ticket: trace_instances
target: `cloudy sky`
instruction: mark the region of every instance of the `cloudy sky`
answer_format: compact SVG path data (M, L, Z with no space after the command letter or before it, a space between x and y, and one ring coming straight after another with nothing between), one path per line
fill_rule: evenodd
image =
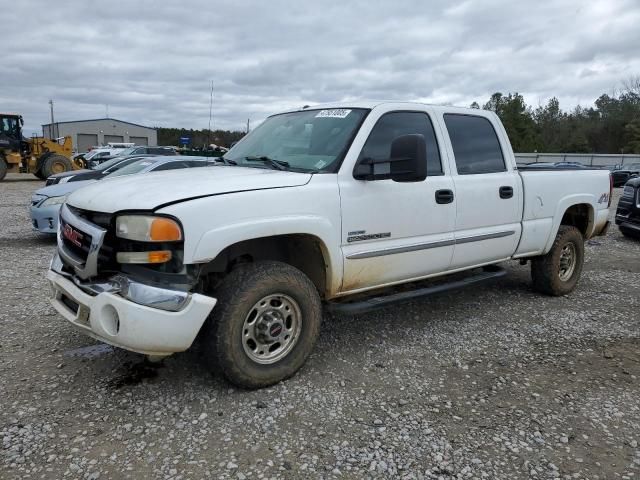
M529 103L537 105L556 95L564 108L590 104L603 92L610 92L631 75L640 75L640 0L561 0L515 1L503 0L429 1L389 0L243 1L71 0L59 1L17 1L3 11L3 46L0 50L0 110L22 113L28 130L38 130L49 118L48 99L54 99L56 121L105 117L106 104L111 117L152 126L206 128L209 120L209 82L214 81L214 128L243 129L248 117L254 125L270 113L292 106L362 98L412 100L468 106L474 99L483 104L492 92L521 92Z

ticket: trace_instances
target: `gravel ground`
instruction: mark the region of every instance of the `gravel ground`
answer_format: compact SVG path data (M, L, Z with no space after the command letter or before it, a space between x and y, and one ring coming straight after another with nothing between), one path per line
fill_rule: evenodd
M108 347L74 331L50 307L44 274L55 247L53 241L32 232L26 210L31 192L43 184L25 175L10 175L0 186L0 259L0 478L116 478L363 478L632 479L640 477L640 405L638 382L640 371L640 242L625 239L614 226L606 236L588 242L585 269L578 289L568 297L548 298L531 292L528 267L509 263L507 276L494 283L357 316L327 316L314 354L300 373L282 384L256 392L234 389L217 374L206 371L192 352L176 355L155 366L145 364L141 356Z

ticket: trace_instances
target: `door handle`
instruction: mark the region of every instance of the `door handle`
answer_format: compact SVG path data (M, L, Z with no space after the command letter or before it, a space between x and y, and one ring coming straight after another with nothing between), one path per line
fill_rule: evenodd
M513 187L509 186L501 186L499 189L499 194L501 199L505 199L512 198L513 196L514 190L513 192Z
M448 204L453 202L454 198L454 194L452 190L447 189L443 189L441 190L437 190L435 193L435 199L437 204Z

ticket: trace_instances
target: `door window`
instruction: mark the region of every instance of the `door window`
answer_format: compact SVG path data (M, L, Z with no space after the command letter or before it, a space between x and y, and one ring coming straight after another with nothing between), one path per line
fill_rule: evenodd
M445 114L444 118L453 149L458 174L463 175L502 172L506 171L504 158L497 135L490 121L484 117L460 114Z
M400 136L410 134L420 134L424 136L426 144L427 170L427 176L434 176L443 174L439 150L432 123L428 115L421 112L392 112L383 115L373 128L360 154L358 161L365 158L380 159L390 159L391 144L394 139Z

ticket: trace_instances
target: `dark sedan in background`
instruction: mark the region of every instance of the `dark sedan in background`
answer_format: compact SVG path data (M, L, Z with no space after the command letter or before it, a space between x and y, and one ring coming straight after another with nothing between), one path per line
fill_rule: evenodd
M611 173L614 187L622 186L631 178L636 176L640 176L640 163L632 163L634 164L623 165L618 169L612 171Z
M628 181L624 187L622 195L619 201L616 213L615 221L622 233L626 236L640 238L640 177L636 177Z

